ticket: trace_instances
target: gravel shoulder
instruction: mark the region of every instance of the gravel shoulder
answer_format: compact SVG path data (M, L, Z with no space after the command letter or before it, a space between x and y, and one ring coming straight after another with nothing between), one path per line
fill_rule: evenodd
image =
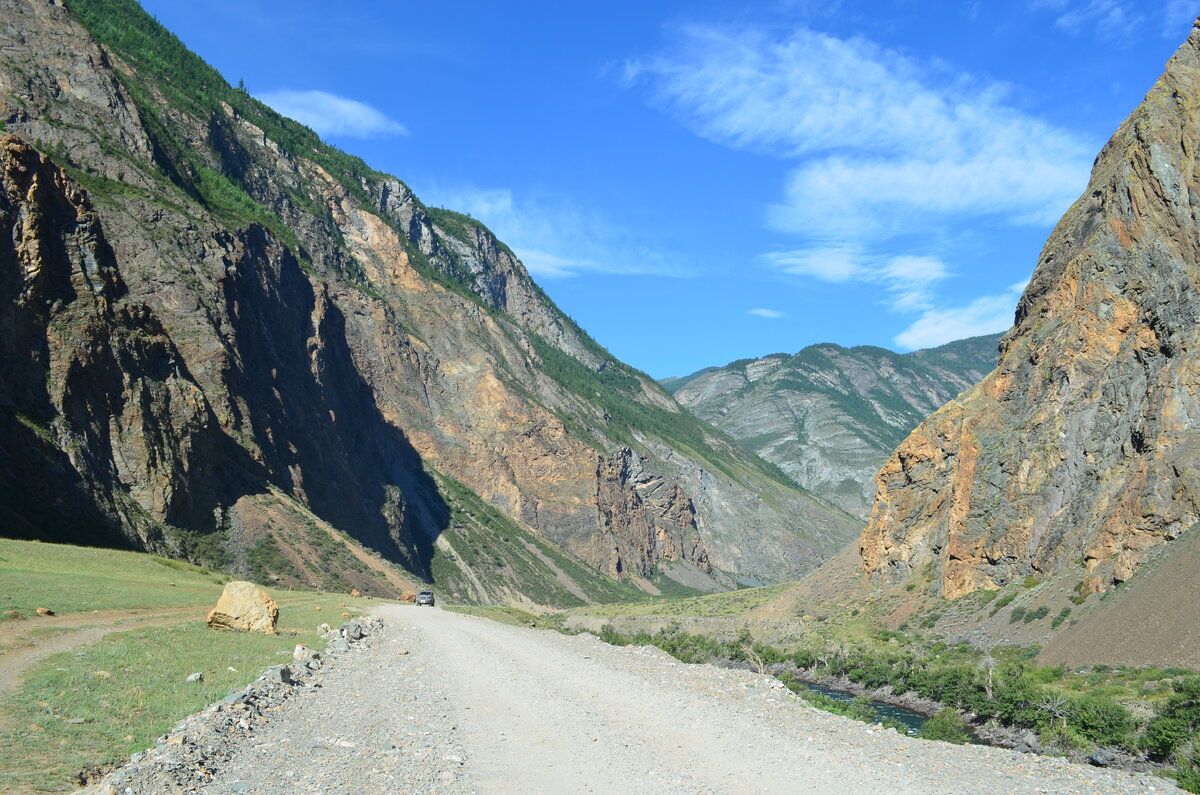
M269 713L202 792L623 792L635 788L664 793L740 793L744 792L1043 793L1178 792L1170 783L1144 775L1104 770L987 747L960 747L911 738L815 710L770 678L746 672L683 664L654 648L613 648L588 635L572 636L513 627L439 610L390 605L376 610L386 628L361 650L342 656L323 673L319 687L308 687Z

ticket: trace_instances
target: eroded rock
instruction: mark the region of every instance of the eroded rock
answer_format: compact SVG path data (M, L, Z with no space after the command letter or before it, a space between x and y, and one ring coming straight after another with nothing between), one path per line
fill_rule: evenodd
M209 629L218 630L253 631L275 634L279 611L276 602L264 591L253 583L246 581L232 581L227 583L215 608L208 614L207 623Z

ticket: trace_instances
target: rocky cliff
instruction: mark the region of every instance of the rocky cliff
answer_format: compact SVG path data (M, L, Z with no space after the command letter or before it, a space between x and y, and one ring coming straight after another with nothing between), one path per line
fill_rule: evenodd
M873 577L904 578L915 570L927 569L940 593L950 599L980 588L994 588L1029 575L1061 574L1078 580L1077 590L1085 594L1125 581L1156 547L1170 543L1200 517L1200 425L1200 360L1200 163L1200 29L1196 29L1167 65L1166 72L1099 154L1087 190L1057 225L1040 256L1035 273L1018 306L1014 328L1003 339L998 367L977 387L943 407L904 441L878 474L878 496L861 542L863 566Z
M940 347L903 355L867 345L848 349L834 344L811 345L794 355L778 354L759 359L743 360L663 383L680 404L742 442L750 450L778 466L803 487L830 500L852 514L867 518L875 492L874 476L900 441L939 406L977 383L995 366L999 334L954 342Z
M803 491L710 426L693 419L649 378L614 359L551 304L509 249L470 217L425 207L402 182L324 144L312 133L235 89L128 0L0 0L0 119L4 126L0 257L0 334L7 376L0 384L0 486L6 535L133 545L287 582L366 585L395 589L418 577L469 600L569 603L621 596L615 576L646 588L666 570L709 588L792 578L808 570L857 532L853 519Z

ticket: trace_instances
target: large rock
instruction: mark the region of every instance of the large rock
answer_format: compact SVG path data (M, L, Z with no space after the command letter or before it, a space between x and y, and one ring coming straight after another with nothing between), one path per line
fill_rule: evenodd
M1099 154L1086 193L1070 208L1049 239L1017 310L1015 327L1002 339L999 366L977 387L939 410L902 444L877 476L878 496L860 544L865 572L875 577L929 576L946 599L1006 585L1030 575L1074 575L1081 593L1101 591L1128 579L1155 550L1188 530L1200 514L1200 272L1200 31L1195 28L1150 93Z
M216 606L207 616L208 629L219 630L256 631L275 635L278 616L278 607L275 601L264 591L253 583L246 581L231 581L226 586Z

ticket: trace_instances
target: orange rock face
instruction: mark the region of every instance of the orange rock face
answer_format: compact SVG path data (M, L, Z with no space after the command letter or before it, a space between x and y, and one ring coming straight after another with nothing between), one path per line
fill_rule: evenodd
M1077 569L1086 590L1102 590L1131 576L1152 548L1186 531L1200 516L1200 361L1200 160L1200 32L1198 28L1170 61L1165 74L1101 152L1087 190L1062 219L1045 246L1034 275L1018 307L1015 327L1002 339L1000 365L981 384L937 412L911 434L877 475L877 498L859 546L865 571L873 577L899 578L932 565L941 594L951 599L978 589L1002 586L1028 575Z

